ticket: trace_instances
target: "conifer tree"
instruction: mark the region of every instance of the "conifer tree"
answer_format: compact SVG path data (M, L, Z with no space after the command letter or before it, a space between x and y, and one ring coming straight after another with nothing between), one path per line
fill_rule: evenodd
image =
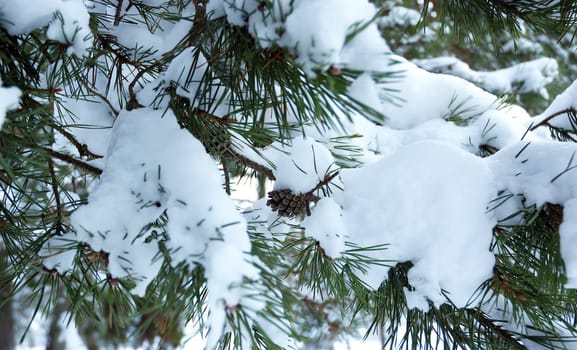
M437 28L447 41L466 47L484 42L499 52L500 36L548 35L560 44L573 42L577 5L572 1L424 0L417 22L400 15L402 1L334 0L62 0L18 2L0 0L0 297L0 349L27 345L37 323L44 324L47 348L61 349L75 342L92 350L123 345L168 348L186 345L192 328L207 349L328 349L349 339L378 337L383 348L442 349L511 349L574 348L577 340L577 261L573 252L577 239L577 85L568 81L550 97L546 85L555 79L557 64L548 59L493 74L473 72L454 61L444 67L436 61L406 60L420 58L409 44L424 38L401 33L406 18L418 28ZM237 197L243 186L260 186L262 195L247 207ZM538 103L522 108L532 92L542 97ZM464 78L426 72L423 68Z

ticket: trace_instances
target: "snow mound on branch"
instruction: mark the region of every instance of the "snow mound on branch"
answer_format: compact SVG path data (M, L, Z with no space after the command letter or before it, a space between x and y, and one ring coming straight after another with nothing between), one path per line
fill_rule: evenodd
M122 112L115 123L104 170L99 184L91 191L88 204L79 208L72 216L72 224L76 228L79 241L86 242L95 251L103 250L110 254L108 268L113 277L130 277L136 280L135 294L144 295L147 285L158 273L162 260L155 240L147 241L154 228L148 225L164 216L169 217L165 227L170 240L165 243L171 251L171 265L176 265L183 262L192 266L202 264L205 268L208 290L208 303L211 310L211 324L214 334L219 334L225 319L225 305L238 305L241 301L243 291L238 288L229 288L233 283L238 284L246 277L257 279L259 274L244 254L251 250L245 221L222 189L219 174L215 164L198 141L186 130L180 129L173 113L149 109L140 109L132 112Z
M296 60L308 75L313 75L316 69L325 69L332 65L345 65L351 68L370 69L362 64L370 57L369 61L374 61L376 56L390 52L373 19L377 12L376 7L367 0L302 0L290 1L286 0L274 1L271 8L261 6L258 0L236 0L232 1L210 0L207 5L207 12L216 18L225 16L229 23L240 26L247 25L250 33L258 42L261 47L270 47L278 45L292 51L296 56Z
M291 145L283 145L276 143L263 152L264 158L270 160L275 166L273 172L276 178L274 190L289 189L296 193L305 193L313 189L320 182L324 179L325 175L329 173L334 164L334 159L329 150L322 144L312 139L299 137L293 140Z
M118 9L102 3L94 3L95 10L90 10L95 13L103 12L112 18L118 17L123 19L118 24L102 30L114 36L119 43L126 47L127 51L134 51L135 56L141 55L143 51L147 51L148 58L153 59L159 59L167 52L173 49L183 37L185 37L190 29L190 22L187 20L174 21L173 19L162 18L158 18L153 27L143 25L137 21L125 20L129 18L140 18L139 6L122 6ZM182 8L167 4L167 0L138 1L138 2L153 7L163 7L178 14L184 18L194 18L194 7L192 4Z
M83 0L32 0L22 1L0 0L0 24L12 35L26 34L37 28L48 25L47 38L63 43L72 45L67 50L68 55L75 54L78 56L82 56L86 55L91 46L90 39L92 36L89 25L89 15Z
M507 189L515 194L523 194L526 200L525 204L529 206L534 204L540 206L547 202L561 204L573 198L577 198L577 144L551 141L543 141L535 140L515 143L504 148L489 158L488 163L499 182L499 189Z
M437 58L416 60L412 61L420 67L432 72L449 74L457 76L479 85L486 90L496 94L511 93L515 91L519 93L535 92L540 93L543 97L548 98L548 93L545 86L553 81L558 75L558 64L554 59L544 57L521 63L505 68L493 71L476 71L470 68L469 65L455 57L439 57Z
M394 262L412 261L414 265L408 272L409 283L414 289L406 291L409 306L428 310L427 298L437 305L447 302L444 292L458 308L466 306L477 288L492 275L494 256L489 250L492 233L496 220L492 214L487 212L487 204L495 195L493 175L483 160L457 148L443 143L427 141L412 144L373 164L359 169L344 170L342 176L345 188L343 214L352 241L362 246L389 244L388 249L374 257ZM386 277L387 269L376 265L362 277L369 286L376 289Z
M307 235L317 240L327 255L333 258L338 258L345 249L345 243L346 227L342 217L342 210L336 201L331 198L322 198L317 204L312 215L303 220L302 225L305 229Z
M448 116L451 111L458 112L460 117L464 119L475 117L490 109L496 109L498 102L497 97L460 78L443 74L430 73L401 58L395 58L400 61L394 68L402 72L403 78L395 86L398 95L404 99L401 103L393 103L383 104L382 112L387 118L387 125L395 129L410 129L431 119L440 119Z

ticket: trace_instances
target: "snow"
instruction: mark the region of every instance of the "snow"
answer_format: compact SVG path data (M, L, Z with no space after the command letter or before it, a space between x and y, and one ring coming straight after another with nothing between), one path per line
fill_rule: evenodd
M25 2L6 0L0 1L0 13L2 13L3 25L11 35L21 34L30 32L36 28L46 26L53 18L54 13L59 9L62 2L61 0L34 0Z
M494 258L489 249L495 218L487 210L487 203L494 197L494 181L492 173L482 160L453 146L437 142L427 141L409 145L373 164L363 168L344 171L342 176L345 188L343 215L351 240L362 246L389 244L380 259L396 262L412 261L414 265L409 271L409 282L415 290L406 292L410 306L428 310L425 296L437 305L447 301L441 291L447 291L452 302L459 307L464 307L480 284L492 275ZM376 289L385 278L386 272L381 268L365 273L364 280L370 287ZM463 196L463 189L467 189L467 197Z
M577 239L577 197L569 200L564 203L564 220L559 229L560 236L561 252L565 265L567 279L566 287L568 288L577 289L577 256L575 255L575 251Z
M130 50L140 54L145 50L149 50L149 57L157 59L161 58L163 54L173 49L188 32L191 24L187 21L176 21L164 18L160 19L152 25L146 26L132 19L140 17L137 6L122 6L119 16L124 19L117 24L106 29L107 34L113 35L117 38L118 42ZM171 10L185 18L193 18L194 14L194 6L188 6L182 9L178 9L174 6L169 6ZM151 7L168 6L165 1L154 0L142 2ZM116 17L115 8L106 7L103 11L108 11L108 15ZM106 6L101 3L96 6ZM97 12L94 9L90 12Z
M296 193L305 193L311 190L330 172L334 165L334 160L330 152L321 144L313 140L306 138L298 138L293 141L292 145L285 145L275 144L270 147L268 152L263 152L265 158L271 161L277 167L273 171L276 178L274 190L289 189Z
M2 81L0 78L0 129L1 129L6 117L6 112L13 109L17 108L20 100L21 92L18 88L14 87L3 87Z
M352 82L348 89L348 92L351 97L367 106L372 108L379 112L383 110L383 104L384 104L379 95L379 87L370 74L371 73L363 73Z
M396 94L404 99L401 103L387 103L383 109L383 114L388 118L387 125L395 129L410 129L429 120L444 117L453 105L460 106L461 118L467 118L476 116L488 110L496 108L498 100L495 96L460 78L441 74L430 73L399 57L400 64L394 65L396 69L402 71L402 79L395 86ZM412 83L416 81L420 82L418 84Z
M379 24L382 26L392 27L395 26L416 26L419 22L421 18L421 14L416 10L400 6L395 6L390 9L388 14L380 19Z
M48 25L47 38L63 43L72 45L67 50L68 55L75 54L78 56L86 55L91 46L91 40L92 36L89 26L89 15L83 0L34 0L22 1L0 0L0 21L11 35L25 34L30 32L37 28Z
M495 174L499 182L499 189L507 189L516 194L523 194L526 199L526 205L534 205L541 206L547 202L561 204L577 196L577 169L573 169L577 163L575 157L577 153L577 145L573 143L566 143L538 140L536 141L521 141L508 146L495 154L488 159L490 167Z
M543 48L540 43L534 42L525 38L518 38L509 41L500 48L505 52L521 54L535 53L539 54L543 52Z
M346 228L341 208L332 198L323 198L315 206L313 215L304 219L302 225L305 229L305 233L309 236L317 240L324 251L330 257L335 258L340 257L341 253L345 250Z
M520 111L516 114L512 114L511 111L501 110L489 110L477 118L472 124L479 132L477 143L489 145L494 147L500 149L523 138L528 141L538 138L534 133L527 133L531 120L525 111Z
M438 58L415 60L413 62L420 67L433 72L449 74L461 77L478 85L488 91L495 94L536 92L547 98L548 94L545 86L553 81L559 75L557 62L551 58L543 57L530 61L520 63L510 67L488 72L480 71L476 71L470 68L469 65L455 57L438 57Z

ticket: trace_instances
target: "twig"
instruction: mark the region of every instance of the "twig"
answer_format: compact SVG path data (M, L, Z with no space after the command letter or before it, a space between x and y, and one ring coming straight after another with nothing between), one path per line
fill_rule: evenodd
M228 171L228 168L225 161L223 160L221 163L223 170L225 181L225 190L228 195L232 194L231 193L230 176L230 175Z
M237 120L233 118L225 117L227 116L221 117L219 117L212 114L206 111L197 108L195 109L194 109L193 113L202 118L214 122L225 125L237 122Z
M566 114L570 114L577 115L577 111L575 108L571 107L554 113L550 115L535 125L530 128L531 131L533 131L539 127L545 125L549 126L549 121L556 117L560 115Z
M123 0L118 0L118 3L116 7L114 22L114 26L118 26L120 24L121 18L121 10L123 2Z
M61 134L67 139L77 148L78 152L81 157L84 156L90 157L92 159L96 159L103 158L103 156L95 154L89 150L86 144L81 144L72 134L65 130L62 126L54 124L52 127Z
M52 190L55 198L57 214L57 220L55 224L56 235L62 235L62 228L63 208L58 187L58 183L54 168L54 161L50 158L48 160L48 169L50 174Z
M130 83L128 87L129 99L128 106L132 109L138 108L143 106L138 102L135 92L134 93L134 88L137 82L143 77L145 73L148 73L158 66L161 66L161 61L157 60L149 66L145 68L138 71L138 72ZM140 67L135 65L137 69Z
M65 154L58 152L46 147L35 145L37 146L33 146L42 150L47 153L54 158L58 159L65 162L92 173L96 175L102 175L102 170L87 163L77 159Z
M256 162L242 155L231 149L227 149L227 153L223 154L223 158L237 161L241 163L245 166L254 170L264 175L271 180L275 180L276 179L271 169Z
M326 174L322 181L321 181L311 190L307 193L313 194L312 193L319 189L323 186L326 185L332 181L339 173L339 171L336 171L331 174Z
M119 114L119 113L112 104L107 98L107 97L98 92L88 85L85 81L81 79L81 84L92 94L98 97L104 102L107 104L110 109L110 110L114 115L116 118Z
M45 152L54 158L58 159L82 169L83 169L96 175L102 175L102 170L87 163L81 160L79 160L69 155L65 154L55 151L50 148L38 145L37 143L31 142L20 136L10 135L23 143L22 144L31 149L36 150L41 150Z
M467 312L472 316L482 325L498 334L502 338L510 344L516 349L521 350L528 350L517 338L514 334L500 326L496 324L481 311L479 310L468 308Z
M112 45L107 38L110 35L99 34L94 37L102 46L105 52L111 52L115 54L115 55L122 64L129 64L137 67L137 63L129 57L129 55L120 48L116 48L112 46Z

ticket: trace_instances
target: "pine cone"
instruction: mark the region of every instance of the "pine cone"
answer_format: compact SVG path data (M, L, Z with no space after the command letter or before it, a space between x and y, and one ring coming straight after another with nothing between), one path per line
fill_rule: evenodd
M304 210L310 215L309 202L312 201L316 201L320 198L310 193L300 194L295 194L289 189L285 189L281 190L268 192L268 199L266 204L271 207L273 211L277 211L279 216L291 217L295 217Z
M564 213L564 207L558 204L547 203L546 205L547 223L553 230L558 231L560 226L563 221Z

